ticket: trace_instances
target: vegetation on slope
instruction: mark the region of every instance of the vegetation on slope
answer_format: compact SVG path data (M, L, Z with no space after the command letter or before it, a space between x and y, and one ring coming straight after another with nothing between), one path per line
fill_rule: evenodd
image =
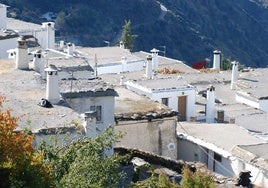
M268 56L268 17L267 0L255 0L255 2L248 0L194 0L186 1L180 0L176 1L170 0L138 0L134 1L118 0L106 0L92 1L80 0L79 2L72 0L37 1L23 0L4 0L4 2L11 6L10 11L15 17L29 21L41 22L40 15L50 11L58 14L56 21L57 35L66 40L85 46L105 46L104 41L109 41L111 45L118 44L119 40L125 20L130 20L132 24L132 33L139 35L135 41L133 50L141 50L148 51L154 48L164 50L162 46L166 46L166 52L167 56L183 60L190 64L195 61L202 60L206 58L212 58L212 51L218 49L222 51L225 57L240 61L240 63L255 67L266 67ZM160 2L163 5L161 10ZM163 9L164 6L167 10Z

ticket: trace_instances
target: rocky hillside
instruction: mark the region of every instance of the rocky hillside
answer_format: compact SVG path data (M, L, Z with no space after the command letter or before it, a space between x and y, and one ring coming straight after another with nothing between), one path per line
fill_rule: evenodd
M125 20L131 20L132 24L132 33L138 35L135 44L134 50L143 50L148 51L154 47L160 50L164 50L163 46L166 46L166 55L175 58L186 61L190 66L192 62L212 57L212 51L216 49L221 50L225 58L230 58L248 66L257 67L266 67L268 63L268 13L268 0L175 0L131 0L100 0L96 1L92 0L56 0L52 1L48 0L39 1L23 0L5 0L2 2L11 6L9 9L9 16L35 22L42 22L41 15L47 12L52 12L56 13L56 24L58 37L65 38L79 45L88 46L101 46L108 45L103 41L109 41L111 45L117 44L121 33L123 24Z

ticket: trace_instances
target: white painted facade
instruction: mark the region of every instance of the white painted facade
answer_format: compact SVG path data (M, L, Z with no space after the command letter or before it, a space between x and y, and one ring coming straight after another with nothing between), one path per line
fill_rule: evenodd
M136 60L134 61L120 61L112 63L103 64L99 65L97 65L97 71L98 75L105 74L114 73L118 74L122 72L130 72L139 71L143 70L144 66L144 60ZM95 68L96 70L96 67Z
M178 159L186 161L195 161L203 163L207 165L208 169L217 173L225 176L230 178L239 177L239 173L243 170L247 170L251 171L252 178L250 178L252 183L259 186L264 187L268 187L268 172L260 169L260 168L246 162L238 158L231 153L225 150L203 140L188 135L180 134L178 136Z
M178 111L178 97L182 96L186 96L186 120L189 121L191 117L195 117L195 89L190 87L189 88L185 88L165 89L150 89L146 88L141 85L128 81L126 84L127 88L139 94L144 95L151 99L151 100L156 101L160 103L162 103L162 98L168 98L168 107L174 111Z
M98 133L102 132L107 126L114 125L114 121L115 103L114 96L101 96L103 97L99 97L71 98L67 98L66 100L67 102L73 110L81 114L90 111L90 106L101 106L101 121L97 121L96 124L97 127L99 131Z

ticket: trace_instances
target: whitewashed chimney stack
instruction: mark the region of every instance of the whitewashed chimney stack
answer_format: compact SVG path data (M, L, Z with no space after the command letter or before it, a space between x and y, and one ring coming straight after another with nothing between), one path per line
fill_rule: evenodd
M58 80L58 70L55 65L50 65L49 67L45 69L45 71L47 74L47 78L46 95L46 99L53 104L55 104L59 103L60 99L59 85Z
M207 89L207 99L206 103L207 101L206 108L206 122L209 123L214 123L215 107L215 87L211 86L208 88Z
M235 61L233 61L232 64L232 72L231 85L231 89L234 90L236 89L236 87L238 79L238 70L239 62Z
M148 79L152 79L152 73L153 75L152 70L152 56L150 55L147 56L146 67L146 78Z
M158 69L158 53L160 51L154 48L150 51L152 54L152 67L154 71L157 71Z
M28 51L27 47L26 42L23 38L20 37L17 42L17 47L15 51L16 55L15 61L16 63L16 69L24 70L29 69L28 55Z
M220 69L221 55L221 51L217 50L216 50L212 53L214 54L213 59L213 69Z

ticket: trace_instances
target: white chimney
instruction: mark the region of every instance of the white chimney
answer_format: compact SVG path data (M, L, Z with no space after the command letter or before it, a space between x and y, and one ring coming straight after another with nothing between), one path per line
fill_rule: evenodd
M232 73L231 84L231 88L232 90L236 89L236 85L238 80L238 68L239 62L235 61L233 61L232 64Z
M120 43L120 48L125 49L124 43L125 42L121 41L120 41L119 45Z
M124 86L125 84L125 79L124 81L125 77L123 74L120 78L120 86Z
M62 39L59 43L59 50L62 51L64 50L64 41Z
M54 49L55 45L55 35L54 22L45 22L43 23L42 24L42 29L43 27L46 31L46 36L45 45L44 43L42 47L52 49Z
M152 75L153 77L152 72L152 56L150 55L147 56L146 67L146 78L148 79L152 79Z
M157 71L158 69L158 53L160 51L154 48L150 51L152 54L152 67L154 71Z
M57 104L60 100L60 96L58 80L58 70L55 65L49 65L49 67L45 69L45 71L47 74L47 78L46 95L46 99L53 104Z
M83 114L84 120L84 126L83 124L85 132L88 137L93 138L97 136L97 132L96 119L96 111L88 111L90 112L86 112Z
M0 31L2 29L6 29L7 23L6 25L7 20L7 16L6 18L7 12L7 6L3 4L0 4Z
M73 54L73 47L72 43L68 42L70 43L67 43L67 54L68 56L72 56Z
M34 53L33 64L33 68L34 70L42 75L42 78L45 74L44 69L45 69L45 65L44 60L42 55L42 51L40 50L39 50Z
M16 69L24 70L29 69L28 54L28 52L26 42L23 38L19 38L17 42L18 42L16 50L15 49L16 56L15 60L16 64Z
M128 70L127 67L127 57L123 56L121 59L122 67L122 72L126 72Z
M215 106L215 87L211 86L208 88L207 89L207 97L206 112L206 122L209 123L214 123Z
M214 54L213 61L213 69L220 69L221 54L221 52L222 51L216 50L212 53Z

